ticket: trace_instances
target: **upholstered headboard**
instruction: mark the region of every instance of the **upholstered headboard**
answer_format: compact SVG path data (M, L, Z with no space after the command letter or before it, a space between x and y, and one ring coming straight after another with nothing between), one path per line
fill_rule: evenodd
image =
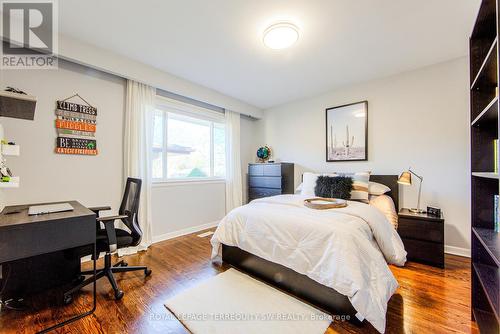
M398 175L371 175L370 177L370 181L375 182L377 182L385 185L389 187L391 190L387 195L391 197L393 199L396 209L397 213L399 210L399 185L397 181L398 179Z

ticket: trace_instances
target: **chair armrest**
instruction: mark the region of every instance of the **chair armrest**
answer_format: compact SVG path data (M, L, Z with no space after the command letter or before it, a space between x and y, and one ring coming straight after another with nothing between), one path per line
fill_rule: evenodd
M112 216L100 217L96 218L97 221L105 223L108 221L113 221L119 219L123 219L128 217L128 215L114 215L116 216Z
M126 215L115 215L117 216L113 216L97 218L98 223L99 222L103 222L105 227L106 235L108 240L109 248L109 252L112 253L116 251L117 249L117 244L116 231L114 225L114 221L117 219L121 219L129 217Z
M100 210L101 211L106 211L111 210L111 207L109 206L100 206L96 207L92 207L88 208L90 210L94 212L95 213L97 218L99 217Z
M109 206L100 206L96 207L89 207L88 209L96 213L98 213L100 211L104 211L111 210L111 207Z

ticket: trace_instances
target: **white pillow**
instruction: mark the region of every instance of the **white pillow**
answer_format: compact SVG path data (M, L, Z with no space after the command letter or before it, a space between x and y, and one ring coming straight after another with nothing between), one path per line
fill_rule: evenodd
M370 198L369 204L375 207L381 211L385 215L388 220L393 226L396 230L398 226L398 215L396 211L394 202L390 196L386 195L371 195Z
M315 196L315 191L314 191L316 184L317 179L319 175L314 173L307 172L303 174L303 176L301 192L302 195L311 196Z
M307 172L303 174L303 179L302 186L300 194L303 195L314 197L315 195L315 189L317 180L319 176L328 176L333 177L337 175L335 174L319 174L308 172Z
M386 193L391 191L391 189L385 185L380 183L370 181L369 184L369 190L368 190L370 195L382 195Z
M295 190L295 194L301 194L301 192L303 188L303 183L301 183Z

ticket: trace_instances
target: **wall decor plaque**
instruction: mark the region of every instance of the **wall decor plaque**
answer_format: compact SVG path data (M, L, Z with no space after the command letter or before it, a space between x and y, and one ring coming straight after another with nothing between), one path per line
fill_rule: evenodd
M56 116L55 126L57 131L56 146L55 152L59 154L98 155L97 144L95 137L97 118L97 109L78 94L74 95L62 100L56 102L56 108L55 112ZM80 104L68 101L76 96L86 104Z

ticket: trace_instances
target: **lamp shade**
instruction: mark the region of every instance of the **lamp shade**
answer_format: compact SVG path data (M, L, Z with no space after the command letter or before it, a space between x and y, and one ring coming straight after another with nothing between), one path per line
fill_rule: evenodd
M411 177L411 173L408 171L406 171L402 173L399 178L398 181L399 184L407 185L411 185L412 183Z

